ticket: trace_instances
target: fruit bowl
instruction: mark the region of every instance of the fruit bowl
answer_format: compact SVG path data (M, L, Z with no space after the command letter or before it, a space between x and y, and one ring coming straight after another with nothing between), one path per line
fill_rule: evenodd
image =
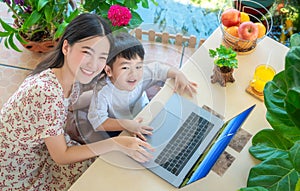
M223 34L223 44L228 47L231 47L232 49L240 54L247 54L252 52L260 41L271 31L273 24L272 15L266 7L259 3L251 0L235 0L230 2L230 4L225 6L220 10L219 15L219 21L221 30ZM239 21L232 13L227 19L223 17L223 13L228 11L230 9L238 10L240 12ZM252 38L250 33L247 31L247 27L251 27L251 23L258 25L256 32L258 36ZM250 22L246 21L244 24L242 21L242 15L247 17ZM264 31L262 34L262 29ZM239 30L239 32L236 31Z

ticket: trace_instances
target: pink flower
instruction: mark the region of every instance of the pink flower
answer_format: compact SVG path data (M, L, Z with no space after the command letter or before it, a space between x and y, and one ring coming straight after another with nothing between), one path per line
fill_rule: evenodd
M128 25L129 22L132 16L130 10L126 7L125 7L118 5L113 5L109 8L108 13L108 18L112 23L113 26L123 26Z

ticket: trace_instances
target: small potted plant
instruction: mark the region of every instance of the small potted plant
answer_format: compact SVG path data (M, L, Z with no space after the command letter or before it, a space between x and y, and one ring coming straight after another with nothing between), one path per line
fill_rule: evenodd
M235 67L236 69L238 65L238 61L236 57L237 53L230 48L228 48L221 44L220 47L215 49L216 50L210 49L209 50L209 54L211 58L214 58L214 62L215 66L213 70L213 74L211 77L211 82L214 83L218 82L221 86L225 87L227 82L234 82L235 80L232 75Z

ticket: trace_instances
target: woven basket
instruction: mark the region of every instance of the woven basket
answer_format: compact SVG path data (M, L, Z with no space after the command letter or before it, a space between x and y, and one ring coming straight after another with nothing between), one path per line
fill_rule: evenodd
M230 1L230 4L225 6L220 10L219 15L219 21L221 30L223 34L223 44L228 47L231 47L232 49L240 54L247 54L252 52L255 48L258 43L271 31L273 24L272 14L269 11L269 10L259 3L251 0L237 0L239 1L233 0L235 1ZM248 14L252 22L259 22L265 25L266 29L266 33L263 37L253 40L244 40L234 36L226 32L226 27L222 24L221 20L221 16L224 10L228 9L229 8L234 8L240 11L244 12ZM263 12L261 11L264 10Z

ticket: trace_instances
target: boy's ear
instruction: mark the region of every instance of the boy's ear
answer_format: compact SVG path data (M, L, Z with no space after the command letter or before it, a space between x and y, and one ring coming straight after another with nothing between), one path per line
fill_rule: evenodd
M112 71L110 66L106 65L104 69L105 72L108 77L111 77L112 75Z

